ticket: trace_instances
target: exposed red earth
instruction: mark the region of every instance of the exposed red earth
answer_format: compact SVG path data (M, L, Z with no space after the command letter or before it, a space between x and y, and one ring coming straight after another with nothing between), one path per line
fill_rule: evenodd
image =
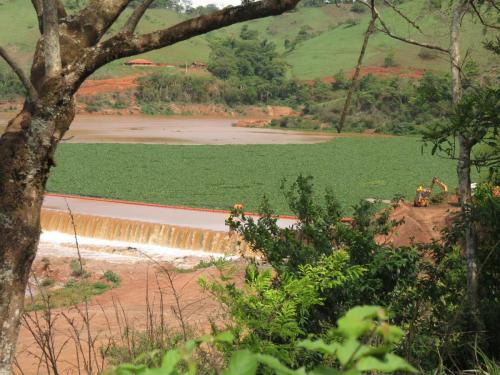
M154 319L159 322L161 310L169 334L181 331L179 321L174 312L178 305L172 290L173 285L178 294L183 317L193 335L198 336L208 331L210 317L216 322L221 321L219 305L209 296L203 293L197 283L198 279L202 276L209 278L215 277L217 272L214 268L182 273L172 272L172 285L160 265L146 262L132 263L115 263L101 260L97 261L86 259L84 268L92 274L93 279L100 279L105 271L110 270L122 277L120 286L92 299L88 305L88 314L90 318L90 332L83 329L81 313L85 314L85 307L83 303L75 308L53 310L53 325L55 348L61 351L58 363L61 374L79 374L78 361L81 369L84 367L81 353L77 353L74 340L71 338L74 333L69 322L73 323L78 329L81 335L80 339L86 354L88 349L87 344L89 335L95 342L96 351L101 347L107 347L112 340L126 347L127 339L123 336L127 329L132 337L146 329L148 297ZM16 360L22 371L15 367L15 374L48 374L45 364L39 361L40 350L28 329L23 325L20 333ZM39 257L35 262L33 268L38 278L50 277L60 284L64 284L70 277L69 258L50 258L49 270L45 270L45 265ZM172 265L161 264L162 267L172 270ZM164 309L160 308L160 290ZM30 313L31 317L35 319L35 313Z
M370 66L368 67L362 67L360 73L360 77L366 76L370 74L377 77L391 77L398 76L396 77L415 79L419 79L424 75L425 71L421 69L404 67L406 68L394 67L388 67ZM335 76L328 76L321 79L321 81L327 83L331 83L335 82ZM354 69L345 73L346 78L351 79L354 73ZM313 80L307 80L306 83L312 84L316 81Z
M77 95L86 96L94 96L100 94L117 92L121 92L129 90L133 90L137 88L137 81L138 75L130 75L132 76L127 76L115 78L96 80L89 79L85 81L79 90Z

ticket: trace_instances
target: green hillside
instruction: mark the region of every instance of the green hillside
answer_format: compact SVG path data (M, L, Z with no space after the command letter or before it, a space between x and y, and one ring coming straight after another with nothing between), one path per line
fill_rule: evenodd
M351 11L351 5L326 5L320 8L310 8L302 7L297 10L280 16L247 22L249 28L258 30L276 44L291 68L291 75L299 79L313 79L335 74L340 69L349 70L354 67L369 17L368 13L356 13ZM3 0L0 4L0 44L8 49L28 68L32 51L38 35L35 16L30 3L26 0ZM402 10L421 25L425 36L413 29L390 9L381 7L381 13L393 30L404 36L427 41L439 42L446 47L448 24L444 11L429 10L427 0L412 0L401 5ZM370 41L365 60L365 65L381 65L387 55L393 53L396 63L400 66L445 71L448 67L448 62L440 56L430 60L419 57L420 48L403 44L379 32L374 35ZM140 56L157 62L178 64L189 63L196 61L207 61L210 49L208 39L238 33L243 24L239 24L156 51ZM498 67L498 63L482 47L481 41L485 39L482 26L468 15L464 21L462 44L464 51L468 50L471 57L487 70ZM139 31L146 32L174 24L186 16L162 9L150 9L139 26ZM123 61L117 61L95 73L95 78L100 78L130 74L131 70L123 65ZM293 41L302 27L307 27L311 37L300 43L291 51L286 51L284 45L286 39ZM121 19L122 23L129 12L125 12Z

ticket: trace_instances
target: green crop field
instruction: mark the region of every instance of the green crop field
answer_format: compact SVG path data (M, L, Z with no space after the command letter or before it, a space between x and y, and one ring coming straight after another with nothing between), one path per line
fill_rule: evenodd
M299 7L297 11L289 12L277 17L270 17L239 24L182 42L172 46L140 56L161 63L181 64L196 61L207 61L210 51L209 38L238 34L243 24L247 24L250 28L259 30L261 34L276 44L291 68L291 75L299 79L313 79L335 74L341 69L350 71L355 65L369 16L367 12L361 14L352 12L349 4L335 5L331 4L318 8ZM21 63L25 69L29 68L30 60L38 35L37 22L30 3L25 0L5 0L0 3L0 44L8 49ZM425 41L439 42L446 47L448 40L448 23L444 9L440 12L428 10L429 1L419 0L411 0L401 5L401 9L411 18L417 20L425 35L413 29L390 9L381 7L381 12L393 31L405 36ZM418 56L420 49L394 40L380 33L375 33L370 41L365 60L365 65L381 65L388 54L393 53L395 62L404 69L410 67L444 71L448 71L448 61L440 56L432 60L424 60ZM495 38L492 34L488 36L483 35L483 28L479 22L473 22L471 16L466 16L462 30L462 48L486 70L499 65L483 47L481 42L486 38ZM185 19L186 15L163 9L149 9L139 26L138 32L147 32L166 27ZM105 78L138 73L136 69L124 66L122 61L115 61L94 74L93 78ZM285 39L294 40L302 26L309 26L313 37L297 45L293 51L285 54L284 43ZM131 12L127 9L120 18L117 24L108 34L115 32ZM0 60L0 69L6 69L5 63Z
M428 149L421 153L421 144L418 138L407 137L379 138L338 138L329 143L306 145L237 145L215 146L130 145L108 144L64 144L60 146L57 155L58 166L54 168L48 183L48 190L53 192L189 206L227 209L236 202L241 202L250 210L256 210L264 193L268 196L274 207L281 213L287 213L286 205L279 188L282 178L293 181L299 173L312 175L319 194L327 187L331 187L347 210L360 199L370 197L390 200L398 192L413 200L414 189L420 184L429 184L433 176L437 176L450 186L451 191L456 185L455 164L451 161L431 156Z

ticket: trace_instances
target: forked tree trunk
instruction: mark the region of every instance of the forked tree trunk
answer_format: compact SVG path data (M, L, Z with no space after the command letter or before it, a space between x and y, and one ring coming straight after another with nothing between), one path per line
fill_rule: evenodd
M39 28L43 35L37 43L29 80L8 55L4 49L0 47L0 56L5 59L14 70L29 93L27 102L19 115L9 123L6 131L0 138L0 375L9 375L18 335L26 285L32 263L36 254L40 231L40 213L46 183L57 144L69 127L74 116L74 95L85 79L97 69L114 60L162 48L235 23L280 14L295 7L299 0L266 0L251 2L241 6L231 7L146 34L133 34L138 23L152 0L143 0L121 30L105 40L101 39L126 8L131 0L92 0L84 9L68 18L61 0L32 0L39 19Z
M40 105L41 113L28 104L9 124L7 130L0 139L0 206L2 210L0 214L0 375L9 375L11 371L11 363L14 356L24 302L26 285L29 277L31 266L36 254L40 232L40 214L44 191L55 149L58 140L51 135L56 127L68 126L73 118L73 105L59 108Z

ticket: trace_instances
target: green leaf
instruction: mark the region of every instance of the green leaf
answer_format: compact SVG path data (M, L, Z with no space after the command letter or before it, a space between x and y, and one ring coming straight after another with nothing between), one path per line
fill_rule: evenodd
M358 338L370 330L373 324L372 319L379 317L383 319L385 316L384 310L376 306L358 306L348 311L345 316L338 320L338 331L347 338Z
M171 374L174 370L176 366L181 360L182 358L178 350L173 349L168 351L163 358L161 368L163 372L163 375L167 375Z
M360 359L357 364L356 368L361 371L373 371L386 372L405 371L415 373L419 372L405 360L399 356L389 353L385 355L384 361L372 356L365 357Z
M304 348L311 351L315 351L322 352L326 354L335 354L340 345L336 342L329 344L326 343L321 339L313 341L309 340L305 340L298 342L297 346L300 347Z
M310 375L343 375L345 374L341 371L337 369L329 368L321 366L315 368L307 374Z
M144 365L123 364L122 364L117 369L116 373L119 375L135 374L142 373L146 368L146 366Z
M197 344L198 343L194 340L188 340L185 345L186 350L190 353L196 348Z
M356 359L359 355L364 353L363 346L357 339L351 338L342 343L337 350L337 357L342 366L347 366L348 362Z
M275 370L278 375L306 375L306 370L302 367L296 370L290 369L284 365L276 358L272 356L263 354L256 354L255 356L257 360L261 363L274 370Z
M385 342L392 343L397 343L400 341L404 334L403 330L402 330L398 327L387 324L389 323L383 322L378 329L378 331L383 337L385 341Z
M223 374L226 375L254 375L256 372L258 363L256 358L254 354L247 350L242 350L234 353L231 358L229 365Z
M226 331L220 333L215 336L215 341L217 342L221 342L232 343L234 340L234 336L230 331Z
M141 375L165 375L165 373L163 369L161 368L148 368L143 371L145 372L141 372Z

